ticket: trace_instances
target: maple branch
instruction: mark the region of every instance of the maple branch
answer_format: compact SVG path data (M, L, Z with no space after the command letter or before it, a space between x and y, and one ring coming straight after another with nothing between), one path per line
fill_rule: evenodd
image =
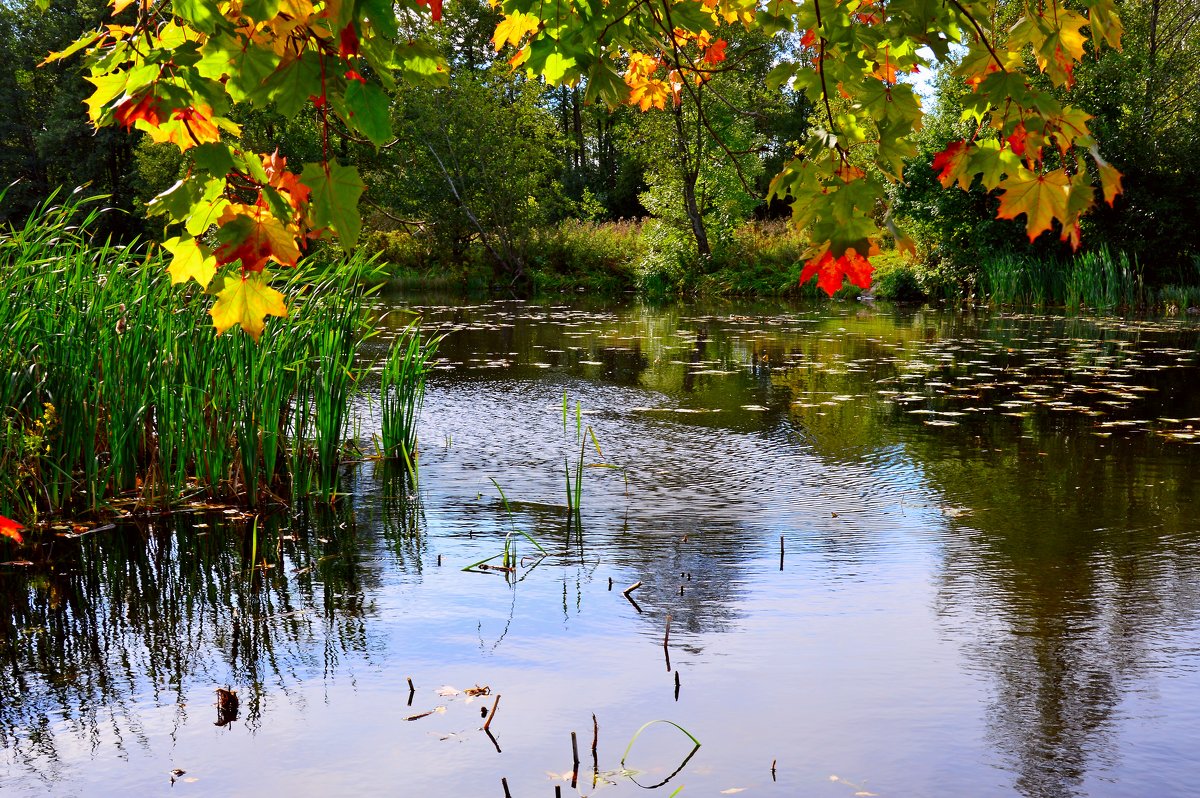
M980 38L981 43L986 47L1002 73L1008 71L999 57L994 47L987 37L982 27L975 17L957 0L950 0L950 3L957 8L962 15L965 16L975 29Z
M676 70L680 77L680 83L688 92L696 106L698 124L703 126L732 163L743 188L752 197L759 198L756 191L746 177L740 163L723 139L713 128L704 111L699 92L699 87L693 87L682 79L682 74L679 70L681 53L693 70L696 70L695 62L686 51L682 51L675 39L673 32L674 28L668 2L664 0L663 7L668 27L664 30L671 45ZM652 8L650 13L661 29L663 24ZM698 145L696 169L699 169L700 146Z
M824 66L826 40L822 33L818 38L819 51L818 56L818 73L821 81L822 97L831 131L835 137L835 146L844 162L846 153L837 136L837 128L833 118L832 113ZM823 24L819 0L814 0L817 26L823 30Z

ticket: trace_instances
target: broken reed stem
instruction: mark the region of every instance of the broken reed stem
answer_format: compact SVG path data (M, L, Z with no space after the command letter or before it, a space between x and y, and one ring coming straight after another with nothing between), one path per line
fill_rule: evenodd
M594 734L591 749L593 760L593 788L595 788L598 780L598 722L595 714L592 713Z
M572 789L576 789L577 785L579 765L579 760L577 744L577 737L576 732L572 731L571 734L571 739L573 755L572 780L571 785Z
M504 792L505 798L512 798L507 782L506 778L502 777L501 781Z
M497 692L493 705L483 726L483 730L488 731L491 723L495 716L496 711L501 696Z
M632 592L642 586L642 582L638 581L633 584L622 591L622 594L628 598Z

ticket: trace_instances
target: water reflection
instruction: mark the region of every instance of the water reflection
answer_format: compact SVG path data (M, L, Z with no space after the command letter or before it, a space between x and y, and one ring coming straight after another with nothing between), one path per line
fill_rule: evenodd
M0 577L3 610L0 615L0 694L14 699L0 702L0 742L22 766L52 782L61 746L149 746L143 713L146 705L171 708L171 727L177 729L196 717L221 720L214 691L218 686L239 685L240 721L253 730L266 724L269 704L286 697L300 674L336 672L346 659L368 657L372 644L371 575L359 566L363 551L352 519L321 511L296 517L264 515L257 524L231 509L228 515L177 515L166 521L131 522L106 535L56 540L44 550L45 561L18 571L6 569ZM188 697L213 695L212 706L189 704Z
M779 756L781 793L844 795L849 783L883 794L1184 794L1200 720L1181 716L1155 732L1167 701L1195 702L1200 630L1200 537L1196 529L1197 329L1182 323L939 313L845 305L813 309L774 303L658 307L498 302L469 306L416 305L429 326L449 330L426 404L419 486L397 468L371 462L348 470L342 508L263 518L254 543L252 518L179 515L45 547L32 567L0 565L0 696L0 741L19 786L80 784L80 763L112 760L112 751L149 753L107 773L162 769L163 735L201 761L224 756L231 780L205 788L356 783L366 793L396 785L431 794L494 794L503 775L519 794L550 794L546 780L569 733L601 714L608 755L648 718L670 714L705 740L676 781L707 793L767 783L765 764ZM439 684L487 683L506 696L490 742L479 733L479 707L437 692ZM567 514L564 478L590 425L604 454L588 450L584 477L582 525ZM205 737L218 717L215 688L239 690L239 750ZM646 785L662 781L679 763L670 746L648 743ZM501 552L508 538L519 546L514 570L460 570ZM345 766L331 783L312 772L331 750ZM255 774L256 755L303 773ZM396 312L382 319L381 349L405 322ZM367 402L358 413L365 438L378 422ZM614 767L614 794L637 789ZM636 608L620 594L637 581Z

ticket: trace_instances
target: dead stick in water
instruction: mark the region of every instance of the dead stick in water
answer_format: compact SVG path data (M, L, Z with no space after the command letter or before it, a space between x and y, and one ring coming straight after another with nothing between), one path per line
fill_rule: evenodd
M493 705L483 726L483 730L487 731L488 730L493 719L500 699L500 694L497 692Z

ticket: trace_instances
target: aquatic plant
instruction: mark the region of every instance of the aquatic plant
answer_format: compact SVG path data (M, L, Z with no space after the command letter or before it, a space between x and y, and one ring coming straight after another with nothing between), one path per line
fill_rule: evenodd
M381 376L382 446L385 457L403 459L411 478L415 481L417 473L417 422L423 405L427 374L443 335L439 335L422 342L419 320L413 320L394 340L385 360Z
M99 199L76 194L52 196L22 227L0 231L0 324L6 332L0 355L0 512L27 522L44 512L127 509L166 505L197 497L254 503L317 493L328 499L336 496L350 397L360 387L359 345L369 333L359 279L369 264L360 258L329 266L303 263L276 284L289 299L290 315L271 321L256 343L242 334L215 335L207 318L210 302L191 285L173 286L159 248L94 239L89 232L103 211Z

